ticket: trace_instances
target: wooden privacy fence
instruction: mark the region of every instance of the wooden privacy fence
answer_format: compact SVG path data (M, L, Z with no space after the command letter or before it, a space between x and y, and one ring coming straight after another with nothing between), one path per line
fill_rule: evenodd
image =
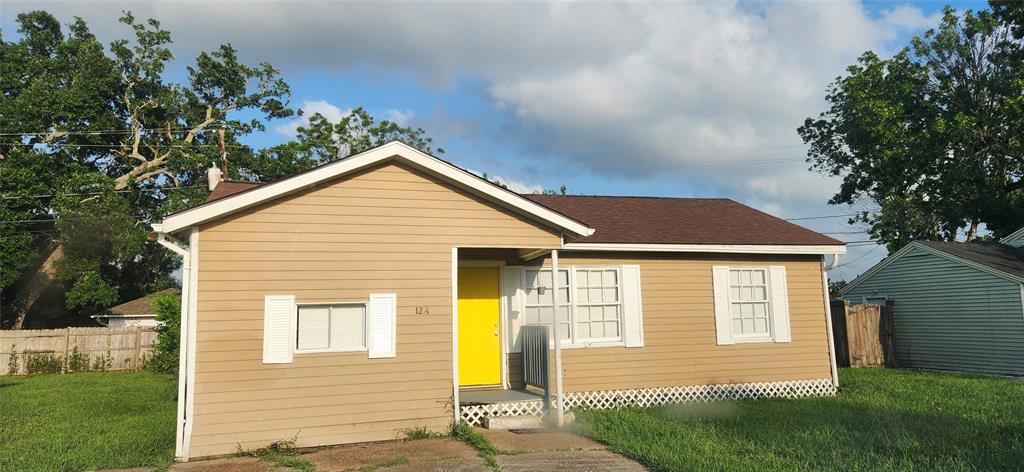
M34 330L0 330L0 371L7 375L93 370L138 370L143 367L156 341L157 333L153 328L112 328L106 327L90 328L75 328Z
M842 367L896 367L894 329L894 302L890 300L885 306L870 304L851 305L845 300L833 300L831 306L836 359L837 364Z

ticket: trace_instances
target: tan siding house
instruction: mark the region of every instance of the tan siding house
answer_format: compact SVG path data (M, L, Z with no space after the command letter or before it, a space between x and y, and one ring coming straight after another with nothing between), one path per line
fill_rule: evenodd
M182 459L223 454L293 438L300 447L394 439L404 430L422 425L439 431L455 420L479 424L484 417L505 414L549 415L580 405L600 407L642 394L646 404L713 398L832 393L836 384L824 287L823 256L844 253L843 244L727 200L665 200L520 196L404 145L394 143L276 182L261 185L220 182L207 204L169 216L156 227L161 243L184 257L182 354L176 454ZM763 239L696 234L683 228L706 224L710 214L724 218L718 228L729 234L729 224L755 223ZM537 333L553 333L556 323L563 341L539 353L522 349L526 326ZM549 368L523 372L524 355L543 355ZM660 217L646 219L637 209L656 211ZM549 378L547 395L537 384L537 378ZM632 214L645 221L620 221Z

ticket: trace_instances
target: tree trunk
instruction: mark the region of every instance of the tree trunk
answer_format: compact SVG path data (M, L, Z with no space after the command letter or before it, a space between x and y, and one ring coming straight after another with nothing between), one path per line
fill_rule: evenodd
M979 225L979 221L972 221L970 226L966 235L966 242L969 242L975 240L977 236L977 232Z
M57 281L57 264L64 256L62 245L56 244L37 269L29 277L23 278L16 292L13 303L14 323L11 329L23 329L24 323L28 313L39 298L50 286Z

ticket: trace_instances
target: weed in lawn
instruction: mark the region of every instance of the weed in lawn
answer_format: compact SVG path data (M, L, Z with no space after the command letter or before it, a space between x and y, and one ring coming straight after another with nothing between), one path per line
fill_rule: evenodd
M500 472L501 468L496 459L496 455L502 452L484 436L465 421L451 424L451 436L466 443L477 450L479 455L492 470Z
M402 439L406 441L428 439L435 439L448 437L447 435L442 433L432 431L424 426L420 426L402 431Z
M398 456L393 458L355 469L349 469L355 472L375 472L381 469L407 464L410 461L404 456Z
M240 456L255 457L262 461L271 462L280 467L292 468L306 472L316 472L317 468L313 463L305 459L299 458L300 452L296 445L297 436L291 439L277 441L266 446L254 449L244 449L238 444L236 455Z

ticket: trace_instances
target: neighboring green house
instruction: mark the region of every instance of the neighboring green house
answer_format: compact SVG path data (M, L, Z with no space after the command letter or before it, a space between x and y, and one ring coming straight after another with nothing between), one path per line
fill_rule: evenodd
M1024 262L1017 254L1024 254L1024 228L996 243L914 242L888 257L840 290L840 296L853 304L894 302L896 361L901 367L972 372L1024 376Z

